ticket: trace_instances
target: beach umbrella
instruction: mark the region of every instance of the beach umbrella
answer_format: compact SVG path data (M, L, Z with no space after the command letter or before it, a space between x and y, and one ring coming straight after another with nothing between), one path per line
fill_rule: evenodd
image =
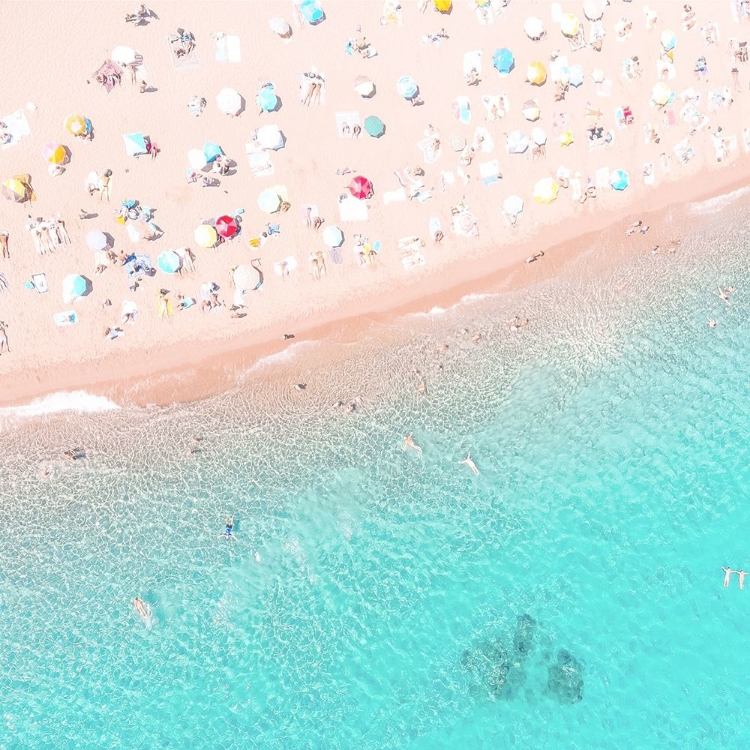
M523 28L526 35L531 39L536 41L542 38L545 32L542 20L537 17L528 17L524 23Z
M66 117L63 124L65 129L71 134L76 136L81 135L87 131L86 119L80 115L72 114Z
M159 255L157 259L157 266L166 273L171 274L177 273L182 266L182 258L173 250L166 250Z
M236 267L232 274L232 278L235 288L243 291L257 288L258 278L258 272L251 265L245 264L241 264Z
M215 226L217 234L223 238L228 239L236 235L239 229L239 225L234 217L227 215L222 215L216 219Z
M86 236L86 244L89 249L93 251L101 251L108 247L109 244L107 236L102 232L97 230L92 230Z
M206 155L202 149L192 149L187 152L188 161L192 170L199 170L204 168L208 163Z
M666 105L669 101L673 94L668 85L663 82L659 82L652 88L652 99L657 105L662 106Z
M284 147L284 138L280 129L275 125L265 125L258 129L256 136L259 143L263 148L271 150L277 150Z
M627 173L621 169L617 169L612 172L610 178L610 184L612 188L618 191L625 190L629 184L629 178Z
M203 224L196 228L194 232L194 241L200 246L204 248L211 248L217 243L218 239L215 227Z
M578 34L580 27L580 22L577 16L571 13L565 13L560 20L560 24L561 32L567 37L574 37Z
M216 97L216 100L219 110L228 115L237 115L242 108L242 97L237 91L231 88L223 88Z
M6 199L16 202L24 203L28 198L28 185L16 178L10 178L3 182L0 187L0 191Z
M74 274L69 274L63 281L63 297L65 302L69 302L86 294L88 289L88 281L82 276Z
M354 88L357 93L364 98L369 98L375 94L375 85L367 76L358 76L354 81Z
M571 145L574 141L574 137L572 131L566 129L559 137L559 141L562 146L567 146Z
M544 130L538 127L534 127L531 132L531 137L532 141L535 145L540 146L546 144L547 140L547 136Z
M591 72L592 80L596 83L601 83L605 80L605 75L604 71L600 68L596 68Z
M506 150L508 154L522 154L529 148L529 140L525 134L522 131L518 130L509 133L506 139Z
M379 138L385 133L385 125L379 117L370 115L364 120L364 130L372 137Z
M126 153L130 156L136 156L146 154L148 150L146 139L143 133L123 134L124 143L125 141Z
M449 13L452 8L452 0L433 0L433 3L436 10L442 13Z
M538 181L535 186L533 192L533 197L537 202L546 204L555 200L559 191L559 187L555 180L550 177L546 177Z
M349 190L354 197L361 200L367 199L371 197L373 192L373 187L371 182L364 176L359 175L354 177L349 185Z
M323 233L323 241L328 247L333 248L339 247L343 244L344 238L341 229L335 226L328 226Z
M135 50L126 46L118 46L113 49L110 57L112 61L119 63L122 65L128 65L135 62L137 58L137 54Z
M415 80L410 76L403 76L397 80L397 90L400 95L406 99L409 100L415 97L418 92L418 86Z
M258 105L259 109L265 112L269 112L273 111L277 108L279 100L272 87L266 86L260 90L256 96L256 104Z
M583 8L584 14L590 21L598 21L603 17L604 8L602 0L584 0Z
M507 197L503 204L503 211L510 215L517 216L522 212L524 205L522 198L516 195Z
M316 0L302 0L298 7L302 16L310 25L314 25L320 22L324 16L323 10Z
M67 153L64 147L60 144L52 143L48 143L43 148L43 158L49 163L59 165L65 163L67 160Z
M536 61L529 64L527 71L527 80L534 85L542 85L546 80L547 74L545 66L540 62Z
M583 69L581 65L576 64L571 66L569 70L569 84L574 87L580 87L583 83L584 77L584 73Z
M674 32L670 30L666 30L661 33L660 40L662 45L667 52L671 51L675 48L676 44L676 36Z
M203 153L205 157L207 163L211 163L219 157L223 155L223 151L220 146L214 143L210 142L205 142L203 146Z
M291 32L291 27L285 20L277 17L269 19L269 27L273 32L282 37L288 36Z
M270 188L263 191L259 196L257 202L260 209L265 212L270 214L278 211L282 201L276 190Z
M535 121L539 119L541 115L541 112L537 100L533 99L525 102L522 109L522 113L525 118L530 121Z
M501 75L506 75L510 73L514 66L514 57L511 51L507 48L500 48L493 53L493 65Z

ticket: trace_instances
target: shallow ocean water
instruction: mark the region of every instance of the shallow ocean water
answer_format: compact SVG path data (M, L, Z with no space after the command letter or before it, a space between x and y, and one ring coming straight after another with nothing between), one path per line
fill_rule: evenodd
M335 364L326 369L293 360L260 386L249 373L238 389L201 404L3 422L0 495L0 685L3 747L450 748L454 747L743 748L750 744L746 721L750 590L724 589L721 566L746 567L750 468L747 232L748 206L734 206L729 214L703 215L676 255L647 253L623 261L615 234L604 235L592 253L612 253L612 271L591 277L585 259L558 278L521 293L481 297L441 313L410 317L362 338L369 343L330 345ZM89 454L79 465L58 461L60 447L81 443ZM131 608L137 594L151 604L154 620L148 630ZM237 514L236 543L218 539L226 513ZM528 315L530 326L513 333L504 322L517 313ZM712 293L727 283L738 288L728 307ZM423 448L422 455L400 449L408 431ZM458 462L469 450L481 472L477 477ZM418 396L416 369L426 378L427 394ZM353 413L332 407L357 399ZM303 394L291 386L307 380Z

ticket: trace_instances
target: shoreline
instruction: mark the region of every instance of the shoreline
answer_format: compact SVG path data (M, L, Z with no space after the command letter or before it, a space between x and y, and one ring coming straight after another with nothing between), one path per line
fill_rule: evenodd
M686 209L689 204L727 195L750 184L750 162L738 159L720 168L698 170L680 189L679 200L665 188L651 195L640 193L638 198L619 208L587 213L586 231L578 234L576 222L567 217L557 224L543 224L536 233L515 244L502 244L494 254L490 247L474 258L456 257L436 271L385 295L372 293L357 301L360 308L354 316L340 307L322 314L317 320L303 323L285 322L251 332L251 341L242 341L248 332L237 331L230 336L206 341L196 341L190 351L184 341L141 351L136 362L132 349L85 361L85 372L71 368L71 362L56 363L41 371L8 373L1 378L5 387L0 395L0 408L18 407L57 393L83 390L92 395L106 398L121 406L160 407L203 400L236 386L238 372L248 370L262 360L303 342L355 341L371 323L385 325L409 314L456 305L467 295L518 291L558 276L560 271L581 258L603 232L637 215L647 218L652 227L646 241L649 245L667 241L675 233L662 225L671 211ZM523 263L531 251L544 250L545 257L532 265ZM293 328L295 337L290 345L281 335ZM636 240L632 244L634 255L645 251ZM451 278L450 286L445 286L445 278ZM672 180L661 187L678 184Z

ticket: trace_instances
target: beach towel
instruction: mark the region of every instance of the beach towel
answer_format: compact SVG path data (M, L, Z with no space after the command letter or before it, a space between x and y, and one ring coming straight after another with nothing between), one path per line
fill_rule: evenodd
M562 18L563 14L562 8L559 3L553 3L550 5L551 19L554 24L558 24Z
M274 269L276 273L282 277L291 273L298 267L298 262L294 256L288 256L288 257L274 264Z
M470 101L468 97L464 96L459 96L454 99L451 106L452 115L463 124L468 125L471 120Z
M340 138L350 138L354 137L352 131L355 125L362 127L359 112L353 111L350 112L336 112L335 117L337 133Z
M427 137L418 143L418 148L422 151L426 163L435 163L442 153L442 146L440 141L434 137Z
M570 69L567 56L563 55L559 55L556 59L550 62L550 76L553 82L563 81L568 81L569 79Z
M440 219L436 217L431 217L428 224L429 236L435 241L437 233L442 231Z
M478 127L475 131L472 146L477 152L490 153L494 150L495 145L490 133L486 128Z
M497 159L479 164L480 176L485 186L499 182L501 178L499 168L499 161Z
M399 0L385 0L380 20L381 25L386 25L391 24L402 25L403 21L403 16Z
M48 286L46 276L43 272L42 274L35 274L31 276L34 287L38 293L43 294L48 291Z
M582 187L580 179L576 177L570 179L571 195L571 200L580 202L582 195Z
M493 12L492 6L481 6L477 5L474 10L479 24L483 26L490 25L494 22L494 16L497 11Z
M241 62L240 39L238 36L224 35L221 31L215 35L216 49L216 60L221 61L233 62L237 63Z
M653 185L655 180L654 167L653 163L647 162L643 164L643 172L644 184L649 185L649 186Z
M2 149L6 150L11 147L18 144L22 138L31 134L31 129L27 119L22 109L17 111L0 119L5 125L4 132L10 135L10 140L6 143L2 145Z
M253 177L259 177L270 176L275 173L275 169L271 159L271 152L267 151L256 142L252 142L245 145L247 160Z
M114 88L115 84L121 82L122 68L110 59L107 59L93 75L94 78L100 75L104 77L103 86L108 94Z
M175 53L175 45L167 38L167 44L168 44L174 69L181 69L196 66L199 64L196 45L194 45L189 53L178 57Z
M368 209L366 201L360 200L352 196L348 196L343 200L339 201L339 207L340 217L343 222L364 221L368 220Z
M475 50L477 51L465 52L463 60L463 72L465 76L469 75L472 70L475 70L478 75L481 75L482 71L482 58L483 54L482 50Z
M399 240L398 245L399 253L403 267L407 270L416 266L425 264L425 259L422 250L420 242L418 237L407 237Z
M127 231L129 239L134 243L138 243L140 239L140 235L133 225L132 223L127 223Z
M325 102L325 94L326 90L325 77L319 74L315 75L314 79L305 74L301 74L300 79L300 102L304 102L311 85L316 82L321 85L318 96L314 103L322 106Z
M397 190L382 193L385 206L391 204L389 203L406 201L407 196L405 188L402 187Z
M607 97L611 96L612 92L613 83L611 79L606 79L601 82L596 84L596 94L599 96Z
M72 325L77 323L77 313L72 310L58 313L53 315L53 319L56 326L61 327Z
M317 205L313 204L302 204L301 209L302 215L304 219L307 213L308 208L311 212L309 213L311 221L319 216L319 211Z
M602 167L597 169L595 173L595 183L597 188L610 188L610 181L611 171L609 167Z
M743 129L743 145L745 152L750 152L750 128Z
M674 146L673 151L684 164L686 164L694 158L696 154L689 142L687 137Z

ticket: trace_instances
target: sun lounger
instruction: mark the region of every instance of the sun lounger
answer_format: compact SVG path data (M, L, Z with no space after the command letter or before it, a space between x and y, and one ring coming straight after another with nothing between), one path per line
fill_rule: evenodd
M76 311L71 310L69 311L57 313L53 315L53 319L56 326L63 327L73 325L78 322Z
M0 119L5 125L4 132L10 136L9 142L2 144L2 149L6 150L17 144L22 138L31 134L30 126L23 110L17 110L17 111Z
M35 274L31 276L34 287L38 293L43 294L48 291L48 286L47 282L46 275L42 273L43 274Z
M215 36L216 48L216 59L219 61L236 62L237 63L241 62L240 39L238 36L229 36L219 33Z
M340 138L353 138L354 136L353 130L354 126L361 126L360 112L352 111L350 112L335 112L335 118L337 133Z

